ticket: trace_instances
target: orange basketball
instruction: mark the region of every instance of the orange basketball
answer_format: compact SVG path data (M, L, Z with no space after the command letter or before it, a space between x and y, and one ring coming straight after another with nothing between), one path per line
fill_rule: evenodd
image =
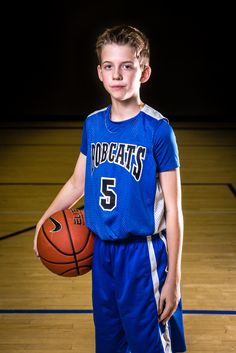
M73 277L82 275L91 270L94 245L94 234L86 227L84 215L84 211L77 208L73 208L56 212L44 222L40 229L38 234L37 245L40 259L44 266L52 272L60 276Z

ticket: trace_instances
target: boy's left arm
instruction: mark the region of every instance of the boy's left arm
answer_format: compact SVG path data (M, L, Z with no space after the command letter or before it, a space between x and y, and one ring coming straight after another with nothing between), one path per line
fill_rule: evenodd
M159 321L165 324L170 318L176 309L178 305L181 295L180 291L181 269L182 248L183 244L183 230L184 226L183 223L182 202L181 187L180 172L179 168L176 169L160 173L159 177L164 196L166 212L166 229L168 253L168 274L160 295L159 306L158 310L159 316Z

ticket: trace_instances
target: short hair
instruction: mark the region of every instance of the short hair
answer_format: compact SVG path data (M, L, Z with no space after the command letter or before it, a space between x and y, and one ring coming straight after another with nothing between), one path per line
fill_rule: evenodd
M118 25L113 27L105 29L105 31L97 37L96 45L96 49L97 57L100 64L101 62L101 55L102 49L105 45L114 43L120 45L128 45L133 48L134 48L136 52L136 56L139 61L141 66L145 66L149 64L150 56L150 48L149 41L145 34L138 29L134 27L127 25Z

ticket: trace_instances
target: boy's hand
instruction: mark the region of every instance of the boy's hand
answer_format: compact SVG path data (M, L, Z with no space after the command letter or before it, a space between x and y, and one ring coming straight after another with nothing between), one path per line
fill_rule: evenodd
M175 311L179 303L181 295L180 292L180 286L178 283L177 285L175 281L168 281L168 277L163 287L160 295L158 312L159 318L159 322L163 322L162 323L164 326L168 321Z

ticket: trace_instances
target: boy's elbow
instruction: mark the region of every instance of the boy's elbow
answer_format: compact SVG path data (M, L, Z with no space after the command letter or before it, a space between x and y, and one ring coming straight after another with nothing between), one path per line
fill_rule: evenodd
M76 174L77 173L73 173L70 179L69 180L73 189L75 193L79 195L84 194L84 180L83 178L79 178Z
M183 212L182 207L170 207L172 208L167 208L166 211L166 218L171 220L175 220L179 223L182 223L183 221Z

